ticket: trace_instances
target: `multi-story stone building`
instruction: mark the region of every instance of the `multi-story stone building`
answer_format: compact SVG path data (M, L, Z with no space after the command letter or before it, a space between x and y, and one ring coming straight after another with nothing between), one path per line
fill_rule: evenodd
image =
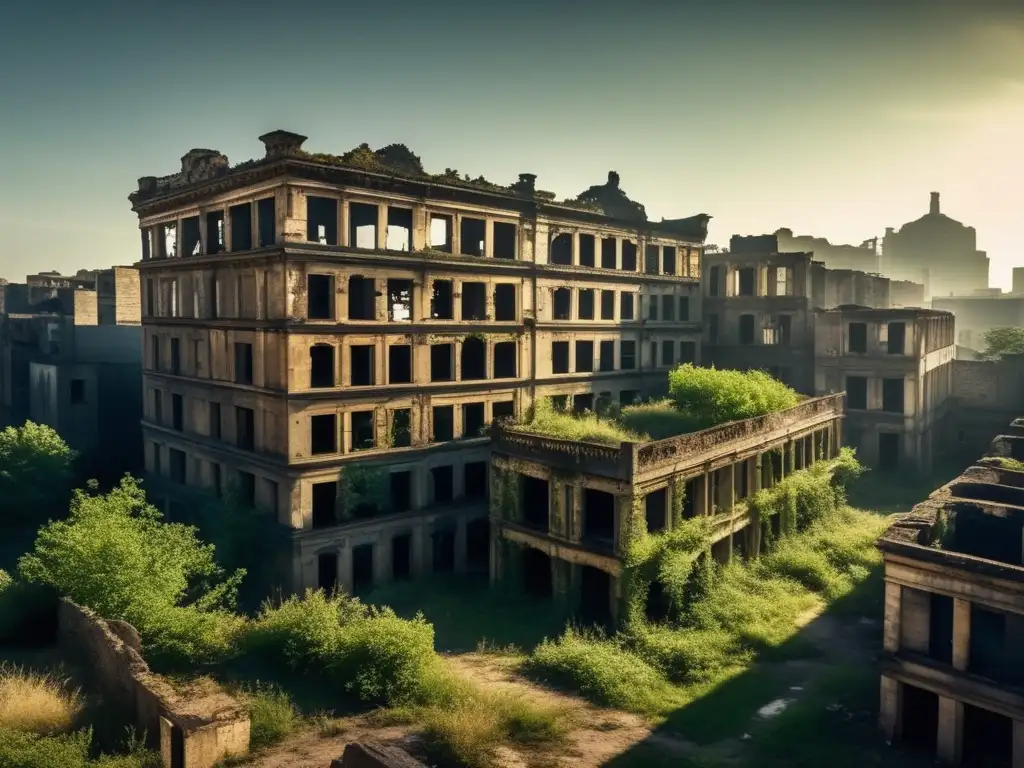
M956 316L957 338L956 342L960 346L979 353L984 351L986 346L984 338L986 333L994 328L1007 327L1024 327L1024 295L1007 294L993 295L973 295L933 296L931 303L932 308L951 312Z
M1024 669L1019 648L1024 634L1024 562L1021 543L1024 530L1024 473L983 460L937 491L894 524L878 543L883 555L885 584L884 647L880 696L880 722L886 736L931 752L947 765L1024 767ZM1019 420L993 442L993 455L1024 459L1024 429Z
M575 442L509 429L498 429L492 447L491 523L493 527L492 581L520 588L532 596L561 600L566 611L580 616L586 623L613 624L622 618L624 594L622 580L626 545L638 527L651 533L672 528L676 521L705 515L713 519L713 555L720 563L729 560L734 550L747 557L758 556L763 537L781 534L779 515L763 520L746 501L760 489L770 487L790 473L837 454L842 443L842 394L808 399L791 409L658 441L611 446Z
M265 157L233 167L217 151L192 150L182 158L182 172L163 178L143 177L131 199L142 233L145 416L143 426L149 484L171 498L185 487L222 490L234 483L244 503L270 510L293 531L292 587L342 585L350 590L427 571L485 567L488 556L488 439L481 430L496 419L519 416L540 395L571 399L573 407L600 409L664 386L666 368L680 361L700 359L700 252L709 216L654 222L620 190L617 173L568 202L536 189L532 173L507 188L449 172L430 176L407 148L395 145L374 152L364 145L342 157L302 152L305 137L281 131L264 135Z
M949 411L953 394L954 318L950 313L919 309L871 309L860 307L843 307L815 312L815 386L817 393L846 392L845 444L855 448L859 459L867 465L884 469L905 469L930 470L943 438L942 424Z

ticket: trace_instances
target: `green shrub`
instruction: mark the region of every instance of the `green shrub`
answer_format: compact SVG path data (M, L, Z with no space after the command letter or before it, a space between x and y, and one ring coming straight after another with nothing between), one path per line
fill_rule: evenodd
M8 426L0 431L0 525L8 527L31 523L33 528L51 517L63 513L71 486L75 454L55 430L48 426L28 422L20 427Z
M763 371L747 371L721 370L684 364L669 372L669 393L678 410L691 420L691 429L699 430L723 423L751 418L793 407L800 401L797 393Z
M577 415L570 412L557 410L549 398L540 398L534 404L527 419L515 424L514 429L545 435L559 439L582 442L596 443L615 446L627 441L643 442L648 439L647 435L631 431L612 419L598 416L589 412Z
M250 719L250 750L257 750L279 743L296 729L299 722L299 716L291 697L278 687L261 684L257 682L255 686L243 692Z
M1011 471L1024 472L1024 462L1009 457L999 456L990 456L981 458L978 463L985 465L994 466Z
M628 430L648 436L655 441L694 431L695 422L692 416L679 410L672 400L666 399L622 407L618 419Z
M159 755L135 747L126 755L102 755L94 760L90 758L92 731L87 729L66 735L44 736L12 729L0 728L0 765L4 768L159 768L162 764Z

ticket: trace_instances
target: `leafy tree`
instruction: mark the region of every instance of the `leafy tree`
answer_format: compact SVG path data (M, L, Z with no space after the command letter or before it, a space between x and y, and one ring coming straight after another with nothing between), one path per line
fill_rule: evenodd
M1014 327L1000 327L991 329L984 334L985 348L982 353L982 358L990 360L997 360L1006 355L1024 354L1024 328Z
M0 431L0 524L20 525L30 521L36 524L65 509L71 485L75 453L56 432L48 426L27 422L21 427L8 427Z

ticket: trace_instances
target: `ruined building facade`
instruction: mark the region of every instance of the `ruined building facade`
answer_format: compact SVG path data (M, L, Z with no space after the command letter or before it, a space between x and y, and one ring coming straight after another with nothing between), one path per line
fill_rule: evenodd
M707 216L655 223L620 190L617 174L571 201L557 203L526 173L509 188L455 174L427 175L415 155L397 144L374 152L364 145L341 157L305 153L302 136L279 131L262 137L266 157L231 168L223 154L194 149L183 157L181 174L143 178L131 198L142 232L145 461L150 484L169 498L186 489L233 490L244 504L269 510L293 531L292 588L341 585L350 591L423 572L488 568L488 424L521 415L540 396L552 396L580 410L627 402L664 386L667 368L683 360L698 361L701 311L698 283Z

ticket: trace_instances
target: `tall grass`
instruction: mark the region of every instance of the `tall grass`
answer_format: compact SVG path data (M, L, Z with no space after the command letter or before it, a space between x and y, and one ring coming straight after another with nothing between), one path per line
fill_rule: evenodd
M663 399L623 407L619 413L619 421L628 429L637 433L647 435L650 439L659 440L694 431L695 421L691 415L679 410L671 399Z
M271 746L280 742L296 730L300 723L300 716L291 697L280 687L258 683L244 690L241 694L250 718L250 750L258 750Z
M648 436L625 427L612 419L596 415L590 412L579 414L556 409L549 398L541 398L535 402L527 419L515 424L517 430L545 435L564 440L595 443L617 446L622 442L631 441L642 442L647 440Z
M0 669L0 728L14 729L43 735L69 732L82 714L83 700L78 690L70 688L68 682L51 675L37 673L13 666L5 666Z

